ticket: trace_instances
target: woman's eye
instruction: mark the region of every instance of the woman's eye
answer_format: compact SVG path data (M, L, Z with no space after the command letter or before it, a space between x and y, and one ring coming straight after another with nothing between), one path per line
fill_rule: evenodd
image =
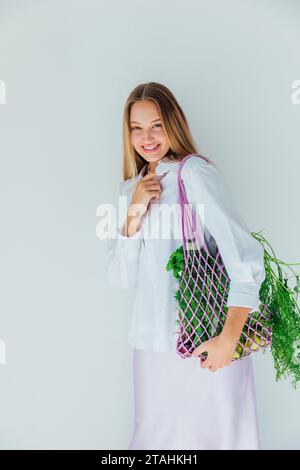
M137 126L130 129L132 130L132 131L136 129L141 129ZM161 127L161 124L156 124L153 126L157 126Z

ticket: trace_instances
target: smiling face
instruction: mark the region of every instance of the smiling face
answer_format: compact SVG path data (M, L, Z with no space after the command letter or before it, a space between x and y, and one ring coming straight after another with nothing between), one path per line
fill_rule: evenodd
M162 121L159 114L159 109L155 103L149 100L145 100L134 103L131 108L130 115L130 128L131 142L137 153L141 155L147 162L155 162L161 159L168 151L170 147L167 136L163 128Z

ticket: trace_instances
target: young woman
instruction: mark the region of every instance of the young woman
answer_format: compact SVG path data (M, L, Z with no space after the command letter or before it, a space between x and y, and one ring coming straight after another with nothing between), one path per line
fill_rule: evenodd
M128 449L216 449L260 449L260 444L251 355L235 362L231 360L248 314L259 307L259 289L265 277L262 246L253 237L237 209L219 170L208 158L199 156L184 114L175 97L167 87L154 81L137 86L130 94L125 105L123 127L124 141L123 180L120 184L118 218L115 232L116 238L108 241L107 260L107 273L110 286L122 288L136 287L134 307L128 339L133 348L134 396L134 431ZM199 204L203 205L205 237L211 246L217 243L231 281L227 304L228 313L222 333L194 350L193 357L184 359L176 353L176 328L177 310L174 298L176 280L166 269L170 254L182 244L178 198L177 171L181 160L189 154L195 154L187 159L182 168L182 176L189 202L198 210ZM207 350L207 358L203 362L197 356Z

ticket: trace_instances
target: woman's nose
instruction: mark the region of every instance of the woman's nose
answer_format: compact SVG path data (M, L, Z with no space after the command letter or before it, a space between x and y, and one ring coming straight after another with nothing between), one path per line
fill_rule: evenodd
M145 130L143 134L143 140L146 145L149 144L151 144L151 141L155 140L153 139L153 135L151 130L149 130L149 131Z

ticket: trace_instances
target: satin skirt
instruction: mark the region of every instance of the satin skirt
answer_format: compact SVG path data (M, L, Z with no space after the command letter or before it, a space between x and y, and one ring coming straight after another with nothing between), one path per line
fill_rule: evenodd
M134 405L134 427L128 450L241 450L260 450L260 442L252 361L251 355L231 364L214 372L200 368L200 358L181 358L173 349L166 352L155 352L151 348L139 349L133 348Z

